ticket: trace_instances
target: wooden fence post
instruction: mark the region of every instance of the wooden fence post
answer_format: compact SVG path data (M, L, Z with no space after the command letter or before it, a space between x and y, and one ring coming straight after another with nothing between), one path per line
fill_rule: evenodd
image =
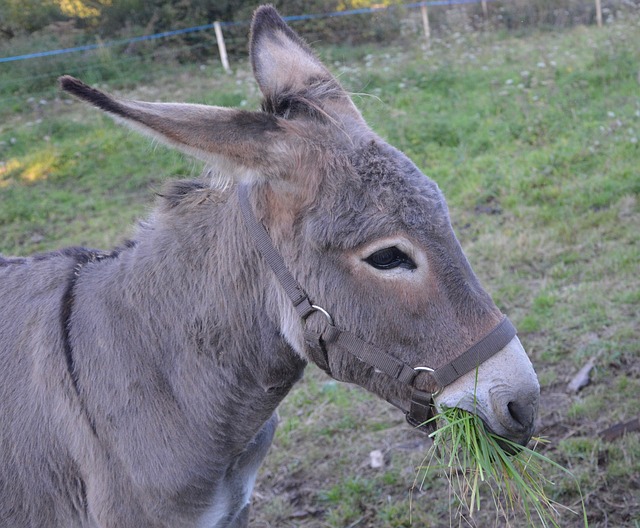
M225 45L220 22L216 21L214 24L214 29L221 60L224 69L226 73L231 73L229 64Z
M481 1L482 9L485 20L488 20L488 10L487 1L485 0L483 0Z
M421 4L421 11L424 30L425 37L428 45L430 44L430 31L428 13L427 6L423 4L422 6Z
M603 23L602 19L602 15L601 0L595 0L596 8L596 15L597 23L598 27L602 27Z

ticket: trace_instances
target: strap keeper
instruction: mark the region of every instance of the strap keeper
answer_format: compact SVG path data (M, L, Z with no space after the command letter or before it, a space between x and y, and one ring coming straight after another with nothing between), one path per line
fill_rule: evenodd
M340 335L341 331L332 325L328 325L322 333L322 340L324 344L332 344L337 340Z
M330 376L333 376L330 369L328 357L326 349L323 344L323 339L322 335L308 330L304 331L304 338L312 360L316 365Z
M315 310L306 294L301 294L300 298L293 302L294 307L299 317L304 320L312 314Z
M396 377L397 380L408 385L412 385L414 381L418 374L415 369L408 366L408 365L402 364L401 368Z
M435 415L434 411L435 409L431 393L413 389L412 392L409 411L405 416L408 423L422 432L428 434L435 429L435 423L432 419Z

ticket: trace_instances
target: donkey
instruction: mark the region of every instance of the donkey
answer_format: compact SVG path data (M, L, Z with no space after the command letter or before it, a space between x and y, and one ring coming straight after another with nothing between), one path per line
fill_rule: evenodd
M275 410L312 360L336 379L359 385L403 409L411 423L422 428L436 406L458 406L478 414L493 432L523 445L531 438L540 391L535 372L514 331L476 279L452 230L446 203L437 185L422 174L411 161L372 132L337 80L269 5L254 14L250 38L250 57L255 77L264 97L261 111L255 112L199 105L152 103L116 99L67 76L60 79L63 89L143 133L205 161L209 167L200 179L166 184L148 221L140 224L132 241L110 252L75 247L30 257L0 259L0 525L15 527L113 528L246 527L255 475L278 425Z

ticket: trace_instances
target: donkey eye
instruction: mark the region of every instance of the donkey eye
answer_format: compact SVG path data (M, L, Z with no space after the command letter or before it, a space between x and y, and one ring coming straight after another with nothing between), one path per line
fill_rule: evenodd
M389 247L376 251L364 260L373 267L380 270L388 270L400 267L405 269L414 270L417 266L410 257L396 247Z

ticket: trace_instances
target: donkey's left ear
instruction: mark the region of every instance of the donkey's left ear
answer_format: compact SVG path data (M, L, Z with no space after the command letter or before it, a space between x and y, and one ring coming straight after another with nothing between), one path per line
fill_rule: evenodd
M281 118L264 112L252 112L220 107L191 104L163 103L152 103L117 98L93 88L70 76L62 76L60 80L61 87L67 92L99 108L134 129L210 164L227 177L237 180L276 179L288 173L292 157L289 152L289 136Z
M347 94L336 79L322 63L307 44L289 27L272 6L268 5L259 7L254 14L251 28L250 47L250 55L254 74L265 99L266 105L278 113L278 106L281 101L290 98L311 96L314 101L320 101L326 111L332 105L339 105L341 112L352 110L356 115L360 115Z

